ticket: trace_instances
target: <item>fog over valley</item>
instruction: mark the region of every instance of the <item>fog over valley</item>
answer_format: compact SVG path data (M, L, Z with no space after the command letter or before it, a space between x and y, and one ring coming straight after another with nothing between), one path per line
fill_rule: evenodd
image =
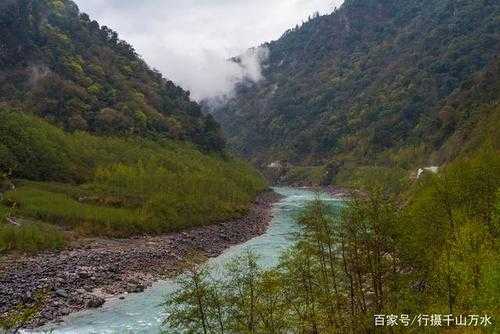
M273 0L237 1L221 0L210 1L204 0L168 1L150 0L139 3L129 0L78 0L77 3L82 11L88 13L92 18L118 32L121 38L127 40L148 63L174 82L191 91L193 98L198 100L218 95L230 93L235 82L245 78L255 81L261 78L260 63L265 56L265 51L246 53L247 49L258 46L265 42L279 38L284 31L300 23L316 12L323 14L330 13L344 1L340 0ZM244 53L242 66L226 61L230 58Z

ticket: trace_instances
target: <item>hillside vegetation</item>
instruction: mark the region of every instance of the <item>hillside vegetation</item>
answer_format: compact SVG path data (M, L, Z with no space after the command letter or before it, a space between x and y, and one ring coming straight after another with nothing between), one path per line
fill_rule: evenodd
M62 230L70 230L83 235L122 237L139 234L167 232L233 218L244 214L255 195L266 187L265 182L249 165L231 158L204 154L190 144L170 141L160 142L137 138L98 137L84 132L68 133L36 117L8 110L0 110L0 167L18 178L15 189L4 194L2 213L5 217L8 207L12 208L10 214L34 220L52 223ZM3 226L0 238L0 246L4 249L16 248L17 242L14 235L12 231L17 229L20 235L25 232L15 227ZM28 222L25 228L32 228Z
M0 2L0 101L33 113L68 131L82 130L109 135L137 135L158 138L185 139L193 142L207 150L221 150L224 145L218 126L210 116L203 115L198 104L190 100L188 93L162 77L160 73L149 68L128 43L119 39L116 32L91 20L87 14L80 13L76 4L69 0L17 0Z
M165 302L166 324L181 331L186 330L196 333L441 333L497 333L498 305L500 270L498 237L500 230L500 158L490 147L471 157L455 161L438 175L429 174L419 180L408 190L408 184L397 178L393 172L375 173L358 185L364 194L354 195L342 210L328 207L320 201L313 201L297 220L303 227L294 247L283 255L278 266L269 270L261 267L252 253L235 259L227 265L227 277L220 279L218 275L211 275L206 267L191 270L179 279L182 289L176 292ZM375 327L375 318L384 325ZM390 317L396 322L389 326Z
M499 138L497 133L500 84L499 50L500 40L500 2L488 0L443 1L389 0L347 0L341 7L330 15L312 17L309 21L288 31L278 40L265 45L269 50L269 59L263 65L264 80L257 84L245 84L240 86L235 97L227 104L214 110L215 117L221 124L233 149L261 164L283 159L297 165L323 165L333 178L339 171L369 165L413 167L424 164L441 164L452 160L484 141L491 141L499 148Z
M91 19L70 0L13 0L0 3L0 251L18 250L34 252L44 249L61 249L68 240L84 236L125 237L134 235L163 233L235 218L244 215L256 195L267 187L262 177L247 164L229 157L224 151L224 142L218 125L211 116L202 114L201 107L190 99L190 94L166 79L158 72L149 68L128 43L119 39L117 33Z

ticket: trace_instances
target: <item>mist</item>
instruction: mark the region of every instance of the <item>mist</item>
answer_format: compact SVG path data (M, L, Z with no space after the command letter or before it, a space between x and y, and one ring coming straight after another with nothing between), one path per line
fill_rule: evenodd
M277 39L288 29L304 21L315 12L323 14L331 12L344 1L340 0L256 0L252 1L240 0L149 0L141 1L140 6L135 0L76 0L81 10L89 14L92 18L118 32L120 37L131 44L150 66L160 71L164 76L190 91L193 98L199 100L221 95L230 95L236 83L242 80L257 81L262 80L262 65L267 56L267 51L259 46L266 42ZM228 59L241 55L241 61L236 63Z
M257 82L263 79L262 70L262 64L267 60L269 52L267 48L264 47L250 48L238 56L238 61L229 58L225 58L218 52L211 50L202 50L201 54L197 54L190 56L181 53L169 54L169 61L180 65L172 66L166 65L162 68L167 69L168 76L178 83L184 88L190 91L193 98L197 100L201 100L217 96L230 96L236 84L244 80L253 82ZM161 63L161 59L156 60L151 61Z

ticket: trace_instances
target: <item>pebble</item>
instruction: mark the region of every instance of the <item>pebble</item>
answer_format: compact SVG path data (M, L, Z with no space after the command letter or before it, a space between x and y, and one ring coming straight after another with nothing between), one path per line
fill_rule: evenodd
M0 316L24 302L30 305L40 292L44 295L41 312L30 324L30 328L59 320L68 314L88 308L97 308L102 306L106 300L100 295L95 294L96 288L110 295L121 295L127 292L136 293L142 292L156 280L174 274L178 264L193 250L199 250L207 256L216 257L229 247L246 241L265 232L271 217L271 205L279 199L279 195L268 191L259 197L247 216L237 220L156 237L146 237L112 241L96 239L63 252L46 252L33 257L10 255L0 258Z
M105 299L101 297L93 295L90 295L90 296L86 304L87 307L90 308L98 308L102 306L105 302Z

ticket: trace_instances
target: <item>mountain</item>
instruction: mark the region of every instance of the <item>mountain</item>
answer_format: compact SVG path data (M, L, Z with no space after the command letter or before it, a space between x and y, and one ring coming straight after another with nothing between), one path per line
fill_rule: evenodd
M162 77L160 73L149 68L128 43L119 39L116 32L91 20L87 14L80 13L76 4L68 0L9 0L0 2L0 101L33 113L68 131L82 130L107 135L136 135L154 138L170 138L190 141L207 150L221 150L225 146L218 127L210 116L203 115L198 104L190 100L189 93Z
M228 103L214 110L213 114L222 126L233 149L260 164L281 160L302 166L321 165L334 166L334 174L343 169L368 165L392 165L412 168L419 164L441 164L462 153L467 148L486 140L487 128L493 136L499 125L499 86L500 2L492 0L435 1L429 0L348 0L330 15L316 15L302 25L288 31L278 40L264 45L269 51L269 58L263 65L264 80L256 84L242 84Z
M162 77L161 73L150 69L129 44L120 40L115 32L93 21L69 0L1 0L0 5L0 253L7 251L24 251L33 252L64 247L65 242L88 236L119 237L164 233L237 218L245 215L257 195L267 188L265 180L248 164L226 154L219 126L210 115L203 115L200 105L189 99L189 93Z

